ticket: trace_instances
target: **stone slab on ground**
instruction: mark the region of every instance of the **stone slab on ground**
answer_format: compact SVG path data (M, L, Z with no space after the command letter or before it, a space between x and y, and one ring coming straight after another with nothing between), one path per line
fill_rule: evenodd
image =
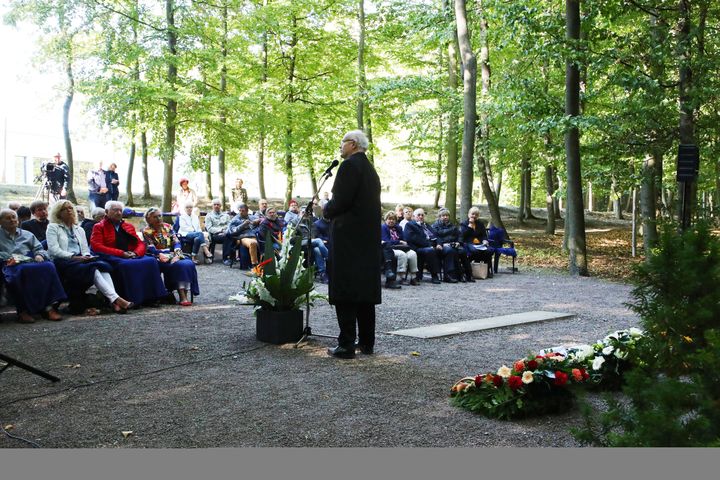
M436 338L470 332L505 327L514 325L572 318L575 314L569 313L546 311L530 311L512 314L452 323L392 331L387 333L395 335L399 335L425 339L430 338Z

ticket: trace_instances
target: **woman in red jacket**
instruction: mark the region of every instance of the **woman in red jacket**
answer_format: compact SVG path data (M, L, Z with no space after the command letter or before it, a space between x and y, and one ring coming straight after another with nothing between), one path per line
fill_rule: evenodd
M137 305L144 304L153 304L163 297L169 295L163 283L157 262L154 258L145 256L146 247L144 242L140 240L133 226L122 219L123 206L122 202L112 201L106 203L106 216L94 226L90 242L91 250L113 266L112 278L119 295Z

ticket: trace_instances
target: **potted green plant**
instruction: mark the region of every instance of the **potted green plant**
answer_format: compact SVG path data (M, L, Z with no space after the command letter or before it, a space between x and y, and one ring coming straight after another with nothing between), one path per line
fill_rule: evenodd
M247 284L243 282L243 291L238 295L230 298L244 304L255 305L256 323L256 338L261 341L276 344L298 341L303 333L302 305L311 305L317 298L327 298L315 290L314 279L314 267L305 268L302 264L302 255L301 236L295 234L295 228L289 226L283 239L278 259L275 254L272 238L267 232L264 251L264 261L260 263L254 273L254 278Z

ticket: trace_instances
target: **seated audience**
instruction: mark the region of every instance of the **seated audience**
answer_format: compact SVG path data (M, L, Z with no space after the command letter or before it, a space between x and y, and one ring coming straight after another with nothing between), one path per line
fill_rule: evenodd
M406 224L413 219L413 212L412 208L408 207L404 207L403 212L401 217L398 217L400 221L399 220L399 224L400 228L404 230Z
M259 262L260 254L258 240L256 234L259 228L261 222L261 218L255 215L249 214L248 205L241 203L237 205L238 213L231 221L226 231L226 236L227 248L232 252L232 243L238 242L249 251L252 267L256 267ZM223 263L231 267L233 263L233 258L229 258Z
M286 228L291 225L296 229L302 218L302 215L300 211L299 206L297 201L292 198L288 204L288 210L284 217L284 221Z
M299 206L297 201L293 199L289 203L289 209L285 216L285 231L288 226L293 226L303 236L303 247L309 241L313 254L313 259L317 268L316 272L322 283L327 283L328 279L326 272L326 262L329 252L322 239L318 238L313 233L313 226L309 220L303 220L303 212L300 212Z
M222 258L224 264L228 261L232 251L231 246L231 242L225 242L227 228L232 218L226 213L221 211L222 204L220 199L212 199L212 210L205 215L205 228L210 236L211 244L213 248L210 253L214 256L214 248L215 244L222 244Z
M29 208L25 206L20 206L16 211L18 218L19 225L23 225L21 224L31 219L31 212Z
M50 215L50 223L47 230L48 255L54 261L56 269L68 296L70 313L77 314L85 310L86 314L93 315L99 313L93 308L86 309L85 294L88 288L94 285L110 303L114 311L118 313L126 313L132 304L117 294L110 274L112 270L111 265L91 255L89 249L84 230L78 226L74 205L70 201L61 200L53 205Z
M493 276L492 264L493 250L489 245L486 229L482 221L479 220L480 212L479 207L471 207L468 212L468 219L460 224L461 238L468 257L472 261L483 262L487 264L488 270L488 279Z
M262 220L259 227L258 236L261 242L265 242L267 233L269 233L273 243L273 247L277 254L281 249L284 226L284 222L277 215L275 207L268 207L265 211L265 216Z
M175 235L171 225L162 222L162 214L159 208L151 207L146 212L144 216L147 226L142 232L147 249L147 254L156 258L159 263L160 270L163 276L166 289L170 292L177 290L180 306L191 306L192 302L188 298L188 290L194 295L199 295L199 288L195 264L184 257L179 239Z
M416 277L418 272L417 253L409 247L403 236L403 232L396 223L397 221L397 215L393 212L387 212L385 216L385 222L381 226L381 240L384 246L387 245L392 249L397 262L397 272L401 279L401 284L407 284L408 272L410 276L409 284L415 286L419 284Z
M258 211L254 213L259 217L261 218L265 217L267 208L268 208L268 201L265 199L260 199L258 203Z
M423 208L419 208L414 211L414 219L407 222L403 231L403 235L405 240L412 249L417 253L419 262L421 262L427 267L431 274L431 282L434 284L440 284L439 273L440 269L439 254L443 249L437 243L437 235L430 226L424 222L425 214ZM417 276L418 281L422 279L422 271L419 270Z
M63 289L54 264L48 260L47 253L33 234L18 227L16 212L10 209L1 209L0 214L0 262L2 266L2 272L8 292L15 302L19 323L30 323L34 322L33 314L40 313L49 320L63 320L57 309L57 305L67 297Z
M138 236L133 226L122 219L123 203L116 201L108 201L105 208L106 216L94 226L90 242L91 250L103 260L107 261L113 268L112 277L118 293L124 298L138 305L143 303L153 305L168 294L163 284L158 263L154 258L145 256L146 250L145 244Z
M438 236L437 239L438 245L442 246L442 255L444 263L445 278L449 276L452 280L464 282L469 281L474 282L470 265L470 261L465 253L464 247L460 241L460 232L458 226L450 222L450 215L447 209L441 208L438 213L438 219L432 226Z
M41 200L35 200L30 205L30 210L33 218L22 223L21 228L35 235L36 238L41 242L46 240L46 231L49 223L48 220L48 203Z
M494 258L493 269L494 273L498 273L499 257L503 255L509 256L514 258L517 257L517 253L514 247L514 242L509 239L509 236L504 228L496 227L491 220L488 224L488 240L490 245L494 251ZM507 247L504 245L510 245Z
M200 227L200 221L198 215L193 212L194 204L188 203L183 208L184 212L179 217L179 227L178 234L192 241L192 249L191 258L193 263L198 264L197 255L201 247L205 256L205 263L212 263L213 259L208 247L206 238Z
M92 231L94 226L105 217L105 209L100 207L93 207L90 212L91 219L86 218L81 221L80 225L86 233L86 239L90 239L92 235Z
M314 221L316 237L320 239L323 243L326 248L330 249L330 236L329 238L330 221L323 216Z

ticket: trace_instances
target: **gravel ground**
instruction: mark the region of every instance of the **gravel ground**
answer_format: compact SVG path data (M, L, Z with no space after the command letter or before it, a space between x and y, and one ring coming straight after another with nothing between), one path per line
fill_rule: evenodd
M62 377L56 385L18 368L10 368L0 375L0 425L11 426L10 433L35 442L43 448L338 447L483 447L487 446L552 447L577 446L568 429L581 421L579 412L511 422L492 420L449 405L449 387L461 377L493 370L539 348L595 341L613 330L637 325L639 319L625 308L631 287L594 278L579 278L527 268L515 274L507 272L473 284L430 284L383 291L383 304L378 307L376 354L343 361L326 356L326 348L335 345L334 339L312 336L300 347L267 345L256 340L252 308L235 305L226 300L246 278L239 269L216 264L198 267L202 292L191 309L174 306L140 310L124 316L70 317L61 322L40 321L31 325L16 324L6 308L0 323L0 352ZM575 313L575 318L483 331L436 339L417 339L387 334L393 330L528 311L547 310ZM338 335L333 309L324 302L311 310L310 323L314 333ZM28 447L24 442L0 434L0 448Z

